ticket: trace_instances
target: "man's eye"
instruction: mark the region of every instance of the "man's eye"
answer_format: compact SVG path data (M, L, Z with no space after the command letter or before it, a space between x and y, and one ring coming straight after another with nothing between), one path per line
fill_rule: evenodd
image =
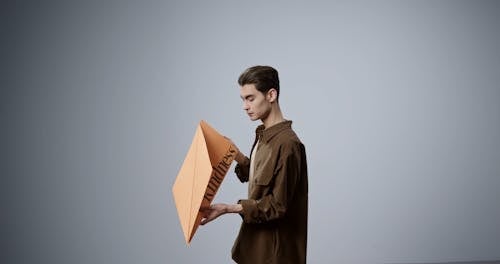
M250 98L247 100L251 102L254 101L254 98L252 97L253 98Z

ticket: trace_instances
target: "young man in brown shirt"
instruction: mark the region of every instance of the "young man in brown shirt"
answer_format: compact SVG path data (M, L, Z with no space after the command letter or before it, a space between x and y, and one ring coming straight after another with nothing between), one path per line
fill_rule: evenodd
M239 77L240 93L243 103L243 109L249 116L252 121L261 120L262 124L256 128L256 136L249 158L239 152L236 157L237 164L235 171L241 182L248 182L249 188L248 199L239 200L237 204L214 204L204 212L203 225L226 213L239 213L243 219L240 231L232 250L232 258L238 263L244 264L275 263L306 263L308 198L308 181L306 156L304 146L291 127L292 122L284 119L278 100L280 90L278 73L274 68L267 66L254 66L244 71Z

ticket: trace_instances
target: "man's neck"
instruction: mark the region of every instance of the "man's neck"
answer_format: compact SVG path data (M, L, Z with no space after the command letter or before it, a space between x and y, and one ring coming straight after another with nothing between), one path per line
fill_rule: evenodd
M261 120L264 125L265 128L268 128L276 124L284 121L285 120L281 111L279 105L275 104L277 105L273 106L269 114L266 118Z

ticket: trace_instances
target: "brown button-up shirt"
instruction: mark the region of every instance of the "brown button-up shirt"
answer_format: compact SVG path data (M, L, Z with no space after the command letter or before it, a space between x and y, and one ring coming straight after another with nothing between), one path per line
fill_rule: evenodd
M256 130L256 137L252 151L256 151L254 163L254 173L248 199L238 201L243 207L242 217L243 221L240 231L232 250L232 257L238 263L249 263L253 264L268 263L306 263L308 198L308 182L306 156L304 146L291 127L292 121L284 121L266 129L261 125ZM245 182L249 181L249 173L250 161L247 157L244 162L237 165L235 171L240 181ZM254 148L257 141L259 141L257 149Z

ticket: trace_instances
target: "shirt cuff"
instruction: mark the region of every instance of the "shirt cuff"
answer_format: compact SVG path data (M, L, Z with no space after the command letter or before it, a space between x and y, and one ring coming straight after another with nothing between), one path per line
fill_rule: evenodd
M242 205L242 211L240 214L244 222L249 223L261 223L259 222L261 221L257 220L258 216L257 201L252 199L242 199L237 202Z

